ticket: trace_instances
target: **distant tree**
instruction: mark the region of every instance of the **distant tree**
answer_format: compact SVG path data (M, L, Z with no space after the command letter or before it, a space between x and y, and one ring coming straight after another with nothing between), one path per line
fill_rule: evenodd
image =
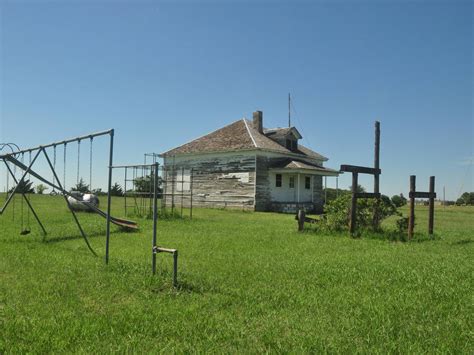
M33 193L35 192L33 187L32 186L33 184L34 183L29 180L22 180L18 185L18 186L16 190L17 193ZM13 187L7 192L11 193L16 188L14 187Z
M399 194L401 195L396 195L392 196L391 200L394 205L398 208L399 207L401 207L407 204L407 199L402 195L404 194Z
M135 190L137 192L144 192L153 193L153 176L149 175L146 176L137 178L134 180ZM161 190L162 181L160 177L158 179L158 192L161 192L162 188Z
M99 188L95 188L97 189L94 189L90 192L93 192L91 193L98 196L101 195L105 195L106 193L101 190L103 189Z
M71 189L71 191L75 191L83 193L85 193L89 192L89 185L85 184L84 180L81 178L77 184Z
M323 197L326 197L326 203L330 202L334 200L338 197L343 195L344 194L350 194L350 192L349 190L330 188L325 188L327 189L323 189Z
M110 192L111 196L123 196L123 190L121 186L116 182L111 188Z
M457 205L474 205L474 192L466 192L461 195L461 196L456 202Z
M49 189L46 185L42 184L38 184L36 187L36 193L42 195L45 191Z
M357 193L362 193L366 192L366 190L362 185L358 184L356 189ZM352 184L349 188L349 191L352 191Z

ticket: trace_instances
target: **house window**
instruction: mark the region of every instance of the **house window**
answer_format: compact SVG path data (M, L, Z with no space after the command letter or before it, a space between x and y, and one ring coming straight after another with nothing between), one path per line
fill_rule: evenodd
M276 182L275 186L277 187L281 187L282 185L282 175L280 174L276 174Z
M292 149L292 141L290 139L286 139L286 148L290 150Z
M310 189L311 187L311 177L307 176L305 178L305 189Z
M293 140L292 143L292 149L290 150L296 151L298 148L298 144L296 140Z
M290 176L289 179L289 188L294 188L295 186L295 180L294 176Z

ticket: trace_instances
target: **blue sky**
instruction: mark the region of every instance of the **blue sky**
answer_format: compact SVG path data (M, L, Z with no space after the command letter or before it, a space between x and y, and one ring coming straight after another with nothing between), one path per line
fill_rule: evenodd
M473 154L473 6L471 1L419 1L251 2L229 1L225 2L65 1L0 1L0 142L13 141L24 148L112 127L116 129L116 164L142 162L144 152L161 152L243 117L250 117L255 109L263 110L266 127L285 126L287 122L287 96L290 91L294 102L293 121L304 137L303 143L330 158L326 165L337 169L340 164L373 165L373 123L378 118L382 125L381 191L386 194L407 193L410 174L417 174L420 189L427 189L429 175L436 175L438 194L445 185L447 198L456 198L460 190L473 190L472 160ZM350 186L350 176L342 176L338 182L341 187ZM105 173L98 169L96 181L105 181ZM370 178L361 180L371 191ZM328 186L334 186L336 180L328 179Z

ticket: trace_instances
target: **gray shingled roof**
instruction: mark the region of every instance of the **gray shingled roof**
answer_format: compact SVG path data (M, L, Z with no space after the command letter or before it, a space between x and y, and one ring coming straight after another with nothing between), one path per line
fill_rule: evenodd
M298 154L307 157L323 160L328 159L314 151L299 144L297 152L292 152L263 134L254 129L252 122L245 119L241 119L226 126L178 147L172 149L161 154L161 156L168 156L189 154L235 151L260 149L259 150L271 151L289 154Z

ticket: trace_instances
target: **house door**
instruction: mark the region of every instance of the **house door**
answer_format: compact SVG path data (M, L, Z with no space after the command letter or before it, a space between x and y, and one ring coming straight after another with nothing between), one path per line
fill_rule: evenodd
M289 193L291 197L291 202L297 202L297 191L296 180L296 176L294 175L289 175Z

